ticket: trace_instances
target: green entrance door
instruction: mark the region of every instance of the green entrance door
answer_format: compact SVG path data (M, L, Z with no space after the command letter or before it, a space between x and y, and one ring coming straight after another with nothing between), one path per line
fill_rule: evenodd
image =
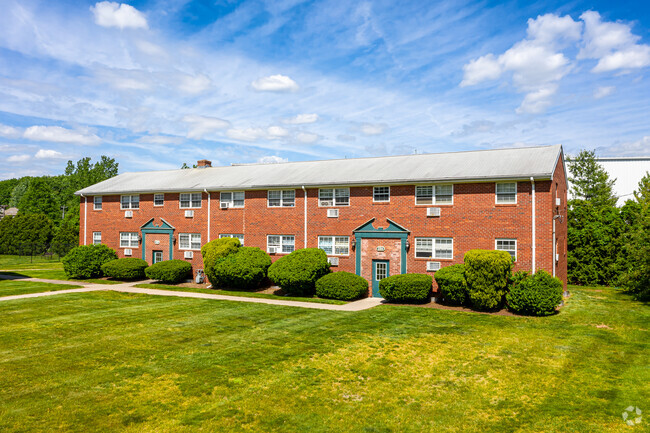
M163 252L158 250L154 250L152 253L153 253L152 260L152 264L155 264L159 262L163 261Z
M379 282L380 280L389 276L389 260L372 260L372 293L373 297L381 297L379 290Z

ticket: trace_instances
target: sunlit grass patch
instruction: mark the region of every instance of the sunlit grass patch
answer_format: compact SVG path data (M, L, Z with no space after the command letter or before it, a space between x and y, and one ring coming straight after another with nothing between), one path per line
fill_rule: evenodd
M34 293L65 290L83 287L82 286L66 284L52 284L48 283L32 282L9 280L4 280L0 279L0 297Z

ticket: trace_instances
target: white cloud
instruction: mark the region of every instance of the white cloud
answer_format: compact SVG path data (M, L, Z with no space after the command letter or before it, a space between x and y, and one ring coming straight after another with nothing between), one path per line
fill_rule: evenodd
M499 62L492 53L491 53L471 61L467 64L463 66L464 73L464 77L460 84L460 87L471 86L487 80L493 80L499 78L502 72L502 68Z
M181 78L181 82L179 86L179 89L186 93L195 95L203 92L210 88L212 84L211 80L205 75L199 74L200 75L192 76L186 75Z
M296 138L300 143L309 144L315 143L317 141L321 138L319 135L312 133L305 132L301 132L296 135Z
M40 159L54 159L63 158L63 156L60 152L53 150L40 149L35 155L35 158Z
M264 138L268 135L265 130L261 128L247 128L245 129L230 129L226 131L226 135L231 138L236 140L247 141L253 141Z
M298 84L288 76L280 75L273 75L261 78L252 82L251 85L255 91L259 91L282 92L297 91L299 88Z
M97 3L89 8L94 13L94 19L96 24L103 27L116 27L121 29L128 28L139 28L148 29L148 24L144 14L128 4L119 4L115 2L103 1Z
M151 42L144 40L135 40L135 46L143 53L153 57L167 57L166 51L160 46Z
M146 136L140 137L137 141L141 143L150 144L164 145L173 144L179 144L183 142L183 140L181 137L171 136L167 136L156 135L152 136Z
M187 138L196 139L201 139L206 135L213 132L230 127L231 123L226 120L214 117L195 115L186 115L181 120L189 125L189 130L187 134Z
M37 141L42 141L83 145L98 145L102 140L96 135L83 131L75 131L56 126L31 126L24 131L23 137L30 140Z
M544 112L551 104L550 97L556 93L558 86L555 84L550 84L526 94L520 106L516 110L517 113L529 113L536 114Z
M594 72L606 72L621 69L643 68L650 65L650 46L646 45L634 45L623 50L614 52L606 55L601 58L596 66L591 70Z
M635 141L630 142L626 142L618 144L605 148L606 152L610 154L620 156L650 156L650 136L645 136L640 139Z
M0 124L0 136L7 138L17 138L21 136L21 131L17 128L10 126L2 124Z
M571 17L567 15L562 17L552 14L547 14L533 19L528 19L528 24L527 33L530 39L534 39L540 43L553 45L564 42L576 41L580 39L582 30L582 23L574 21Z
M270 126L267 130L267 134L269 138L281 138L286 137L289 135L289 131L287 129L280 126Z
M319 116L316 114L299 114L295 116L284 120L283 121L284 123L289 124L296 124L294 125L303 124L308 124L317 122L319 120Z
M258 159L257 162L263 164L271 164L288 162L288 159L273 155L269 156L265 156Z
M372 136L376 135L380 135L384 133L388 129L388 125L384 123L377 124L365 123L361 125L360 130L364 135Z
M30 155L25 154L21 154L19 155L14 155L10 156L7 158L7 162L11 162L18 163L24 162L30 159Z
M616 87L612 86L602 86L597 88L594 92L593 97L596 99L600 99L604 97L608 96L614 92Z

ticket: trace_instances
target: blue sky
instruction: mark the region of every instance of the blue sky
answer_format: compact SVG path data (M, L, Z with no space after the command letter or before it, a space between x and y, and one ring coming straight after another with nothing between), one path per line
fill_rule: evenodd
M0 0L0 178L61 173L67 160L105 154L118 159L121 172L173 168L207 157L216 165L250 162L270 162L499 148L563 143L568 154L595 148L600 156L650 156L650 6L642 2L499 2L483 1L413 2L275 1L185 1L173 0L118 2Z

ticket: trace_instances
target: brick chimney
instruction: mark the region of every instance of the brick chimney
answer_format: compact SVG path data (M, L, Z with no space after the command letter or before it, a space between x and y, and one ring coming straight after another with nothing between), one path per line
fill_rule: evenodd
M211 167L211 161L204 159L197 161L197 168L202 168Z

